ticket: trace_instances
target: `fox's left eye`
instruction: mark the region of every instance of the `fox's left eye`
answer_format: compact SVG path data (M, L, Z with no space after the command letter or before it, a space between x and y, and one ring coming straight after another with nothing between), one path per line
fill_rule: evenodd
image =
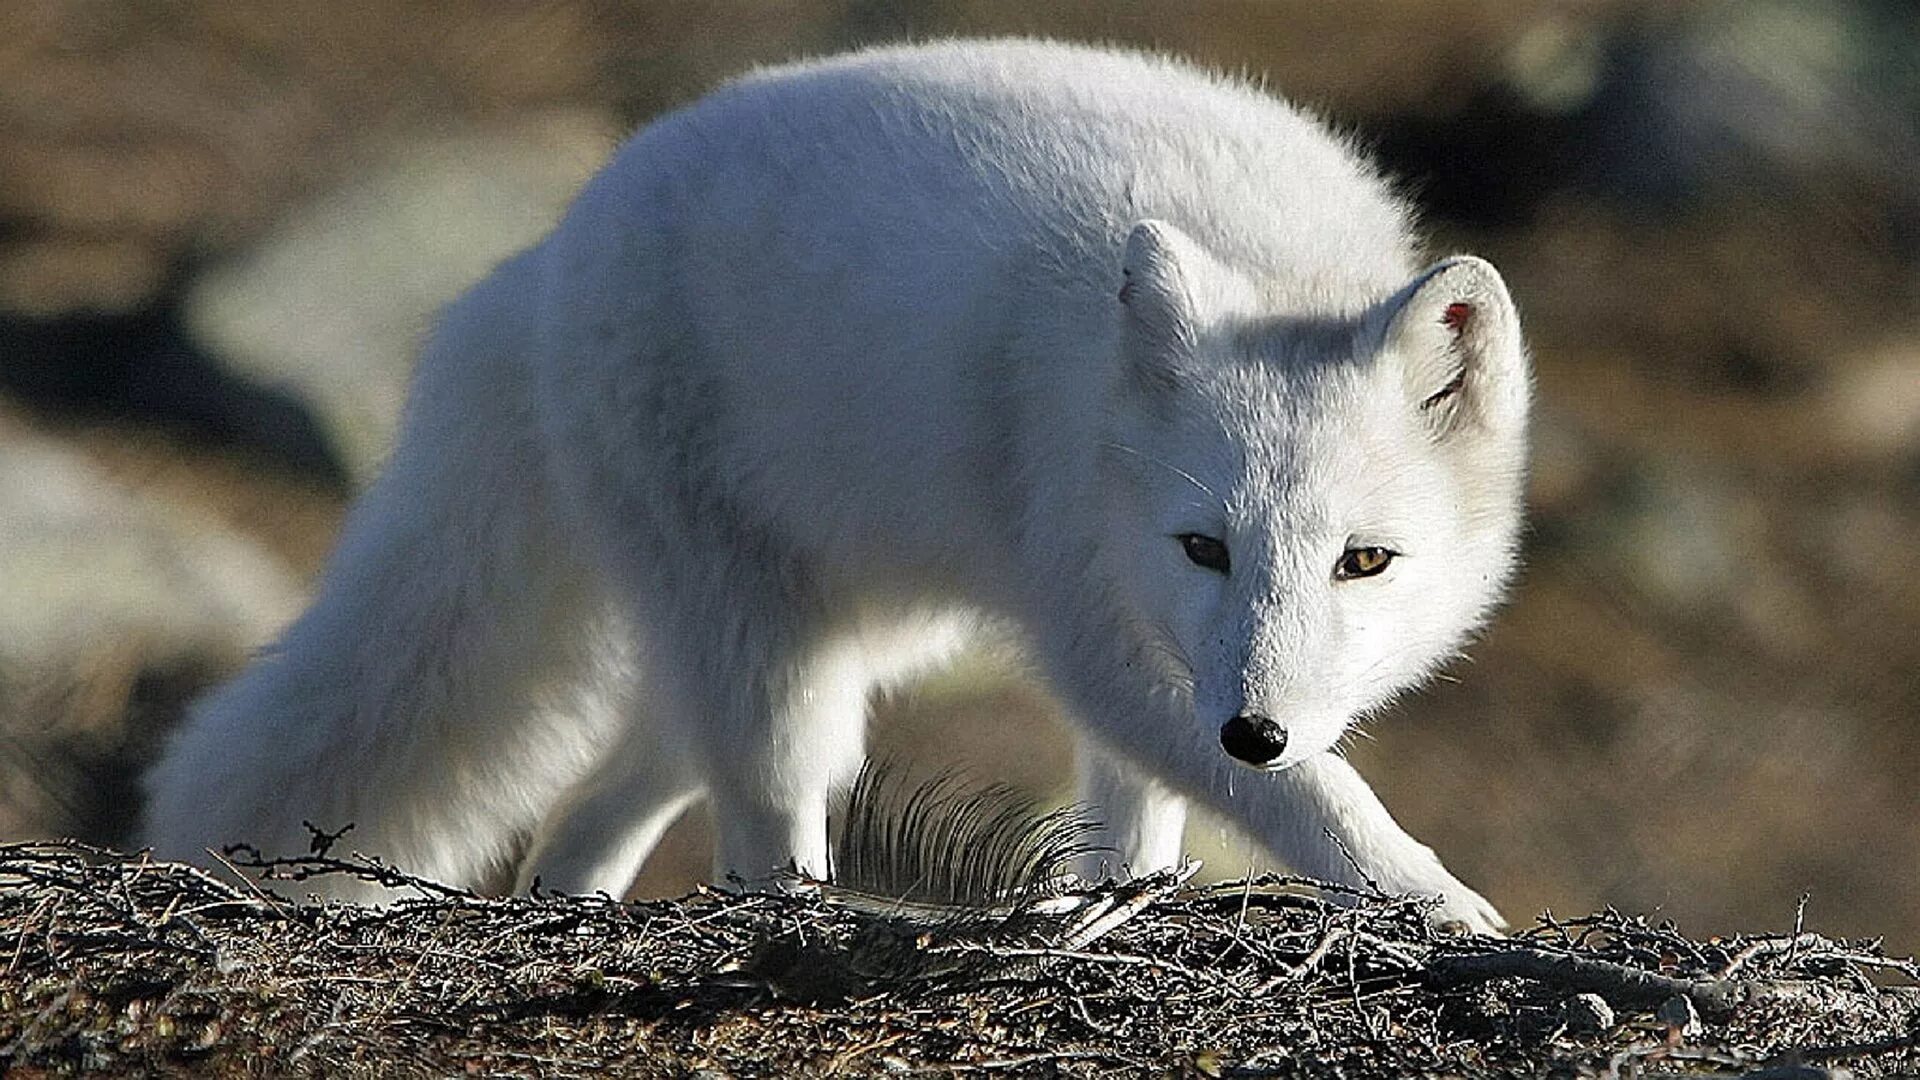
M1360 547L1346 550L1336 565L1333 577L1337 580L1348 580L1373 576L1383 572L1397 555L1393 550L1379 547Z

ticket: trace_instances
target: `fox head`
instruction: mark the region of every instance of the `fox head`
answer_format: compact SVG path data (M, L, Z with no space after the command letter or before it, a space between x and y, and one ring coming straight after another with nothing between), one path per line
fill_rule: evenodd
M1423 270L1398 291L1363 309L1299 316L1249 275L1225 265L1177 228L1151 220L1135 226L1126 245L1119 311L1121 364L1101 459L1110 537L1122 538L1113 586L1191 713L1196 733L1218 740L1220 752L1259 769L1283 769L1334 746L1353 724L1451 659L1496 603L1513 564L1520 512L1531 379L1516 310L1497 271L1476 257L1453 257Z

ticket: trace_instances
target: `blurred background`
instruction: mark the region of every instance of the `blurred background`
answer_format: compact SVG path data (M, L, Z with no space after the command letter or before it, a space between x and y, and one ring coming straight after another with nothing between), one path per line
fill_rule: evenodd
M1510 607L1452 676L1376 723L1355 756L1403 822L1513 918L1611 905L1669 916L1696 933L1787 929L1804 892L1808 927L1920 947L1920 14L1907 0L1521 3L1499 0L1085 2L1080 0L284 4L267 0L0 1L0 839L61 835L124 843L138 809L137 773L188 700L268 640L308 596L344 508L388 448L413 349L439 305L551 224L578 183L638 124L750 65L915 35L1027 33L1164 48L1255 75L1360 135L1424 208L1435 251L1473 250L1500 264L1523 308L1537 359L1539 410L1527 566ZM1044 695L987 661L882 702L881 746L924 763L951 761L1065 799L1069 761ZM682 889L705 864L697 812L644 876L648 890ZM1216 823L1189 833L1213 873L1237 874L1258 860Z

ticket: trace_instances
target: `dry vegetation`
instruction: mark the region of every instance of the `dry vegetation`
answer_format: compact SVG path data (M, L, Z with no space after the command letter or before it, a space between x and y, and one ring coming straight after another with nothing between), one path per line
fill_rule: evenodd
M198 870L67 845L0 846L0 1065L13 1077L99 1071L205 1075L780 1075L918 1072L1093 1076L1120 1070L1194 1076L1627 1075L1888 1075L1920 1069L1920 969L1867 943L1806 934L1702 940L1611 912L1541 924L1510 939L1442 936L1427 928L1418 903L1364 894L1330 905L1281 877L1190 887L1167 877L1054 898L1046 911L935 921L894 920L839 896L693 895L680 900L620 905L602 898L483 898L411 881L416 897L386 909L292 903L306 875L344 873L408 882L377 865L319 857L271 864L275 892L230 884Z

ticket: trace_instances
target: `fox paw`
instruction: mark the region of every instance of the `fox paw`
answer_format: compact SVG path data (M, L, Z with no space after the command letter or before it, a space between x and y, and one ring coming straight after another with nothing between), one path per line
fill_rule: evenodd
M1388 894L1408 894L1438 898L1438 904L1427 914L1430 924L1444 932L1495 935L1503 933L1508 924L1492 904L1449 872L1430 848L1418 844L1404 859L1386 870L1375 883Z
M1508 924L1493 905L1474 891L1455 881L1451 887L1440 894L1440 903L1428 915L1429 922L1438 930L1452 934L1477 934L1495 936L1503 934Z

